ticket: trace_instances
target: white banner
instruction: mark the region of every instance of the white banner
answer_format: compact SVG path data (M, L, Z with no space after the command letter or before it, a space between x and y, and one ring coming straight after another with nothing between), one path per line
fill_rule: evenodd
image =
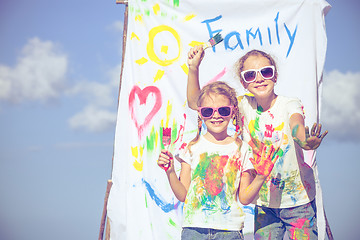
M111 239L133 239L180 239L182 211L183 204L176 199L171 190L165 172L157 166L157 159L162 147L162 128L171 128L172 138L170 150L175 151L180 148L183 142L192 139L195 135L197 114L187 108L186 97L187 71L187 53L192 46L205 42L220 31L224 41L212 48L206 50L206 56L201 64L200 81L202 86L211 81L222 80L235 87L240 96L245 93L233 70L234 62L251 49L259 49L270 53L277 62L279 75L275 91L278 94L301 99L306 115L306 124L311 125L319 120L321 84L327 44L324 16L330 7L325 0L228 0L210 1L198 0L194 1L184 0L128 0L128 26L123 74L120 95L115 140L112 177L113 184L108 201L108 217L111 227ZM318 214L319 239L324 239L324 221L322 213L321 188L318 184L319 196ZM253 229L253 206L245 206L244 210L247 214L245 225L245 233L251 233ZM307 162L316 168L314 152L306 152Z

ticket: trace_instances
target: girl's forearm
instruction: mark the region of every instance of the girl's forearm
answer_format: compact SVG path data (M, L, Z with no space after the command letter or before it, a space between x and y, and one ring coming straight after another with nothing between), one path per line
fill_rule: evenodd
M239 198L240 202L244 205L247 205L251 203L255 198L259 192L263 184L266 179L266 176L261 175L257 174L256 176L249 186L241 192L239 194Z
M187 194L187 191L185 187L180 181L175 172L176 171L172 171L168 174L167 174L170 185L171 188L176 197L179 201L184 202Z
M190 67L189 68L188 78L187 87L187 97L188 105L191 109L196 110L197 110L197 99L200 91L199 78L199 71L198 67L194 67L192 66Z

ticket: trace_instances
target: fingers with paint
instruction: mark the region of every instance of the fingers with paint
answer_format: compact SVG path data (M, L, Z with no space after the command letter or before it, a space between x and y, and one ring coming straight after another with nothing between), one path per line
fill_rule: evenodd
M269 176L273 168L275 163L278 160L279 156L275 154L277 153L278 149L275 149L272 145L269 147L264 145L259 155L255 153L254 154L254 159L252 158L250 159L253 164L254 167L258 174L265 176Z
M163 149L160 154L157 162L158 166L164 169L166 172L170 170L170 171L173 170L174 163L173 162L173 155L167 149Z
M322 125L320 124L314 123L311 130L311 133L309 133L309 128L305 126L305 139L306 140L302 141L298 138L299 125L295 126L292 131L292 135L294 140L302 149L307 150L313 150L317 149L320 145L323 139L327 134L328 133L327 129L324 133L321 133L321 131Z

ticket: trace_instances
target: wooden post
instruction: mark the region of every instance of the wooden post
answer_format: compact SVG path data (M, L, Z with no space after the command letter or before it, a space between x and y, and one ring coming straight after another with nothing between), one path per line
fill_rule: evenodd
M110 240L110 225L109 221L107 221L106 226L105 236L105 240Z
M127 30L128 28L128 1L126 0L116 0L116 3L119 4L125 4L124 21L123 37L122 52L122 58L121 67L120 80L118 98L118 104L119 102L120 94L122 83L122 78L124 65L124 61L126 48Z
M333 240L334 239L332 233L327 217L325 212L325 208L324 210L324 213L326 225L326 232L329 239L329 240Z
M108 240L110 239L110 227L111 229L110 223L107 219L107 204L110 191L112 184L112 180L108 180L106 192L104 202L103 212L101 220L99 236L98 240L103 240L104 234L105 222L106 226L105 239ZM126 46L127 33L128 21L128 0L116 0L116 4L125 4L124 21L123 37L122 56L120 79L118 98L118 103L119 101L120 95L122 82L122 78L124 63L125 52Z
M104 231L106 219L107 213L107 204L110 191L112 185L112 181L110 180L107 181L107 186L104 201L103 211L101 220L100 229L98 240L103 240Z

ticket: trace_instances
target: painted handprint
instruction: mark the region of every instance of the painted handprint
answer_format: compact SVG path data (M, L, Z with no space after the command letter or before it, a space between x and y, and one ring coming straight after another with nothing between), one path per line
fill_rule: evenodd
M275 149L272 144L270 147L266 146L262 143L263 145L262 149L260 153L260 154L254 152L254 158L249 158L258 174L265 176L269 176L273 168L275 163L278 160L279 156L275 154L277 153L278 149Z

